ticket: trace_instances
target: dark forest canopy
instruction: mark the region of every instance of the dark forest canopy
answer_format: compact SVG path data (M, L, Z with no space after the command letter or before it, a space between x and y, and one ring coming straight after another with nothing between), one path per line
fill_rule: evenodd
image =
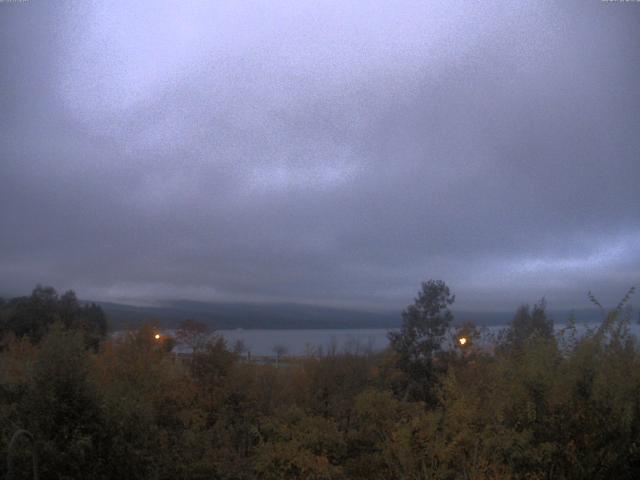
M428 281L404 312L402 328L391 335L391 346L383 352L330 350L296 358L280 355L278 364L260 364L244 359L198 321L183 322L177 340L188 343L192 354L180 357L170 351L175 342L149 324L112 340L102 337L97 349L87 343L86 314L92 307L74 307L73 296L38 287L31 296L2 304L3 322L16 326L19 310L45 315L47 329L26 328L21 337L5 331L0 350L0 456L10 455L14 478L31 478L31 450L36 448L41 478L214 479L280 480L417 479L636 479L640 471L640 351L638 341L630 332L630 294L611 312L602 312L601 322L589 331L579 330L571 322L554 336L544 302L519 308L504 334L480 340L479 330L472 324L453 326L450 307L455 299L444 282ZM454 348L442 348L448 338L458 340ZM10 447L10 441L16 432L24 432ZM7 473L5 463L0 463L0 477Z
M27 337L32 341L37 342L45 336L56 322L60 322L65 328L82 332L87 343L97 346L98 341L107 334L107 319L101 307L94 303L83 304L79 302L74 291L70 290L60 295L54 288L37 285L30 295L12 298L8 300L0 300L0 335L9 333L19 337Z

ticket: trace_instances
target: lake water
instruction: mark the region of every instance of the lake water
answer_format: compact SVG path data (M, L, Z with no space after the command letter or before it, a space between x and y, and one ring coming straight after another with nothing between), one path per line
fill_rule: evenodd
M274 356L277 349L287 355L297 356L334 350L340 352L346 351L355 352L380 351L387 347L389 343L388 336L389 329L245 329L231 329L227 330L216 330L216 334L223 336L229 348L233 349L237 342L241 341L248 352L255 356ZM491 338L503 330L506 326L491 326L481 328L482 337L479 342L487 344L492 343ZM637 322L630 325L631 333L640 339L640 326ZM577 324L578 333L583 332L588 328L596 328L599 324ZM176 333L172 330L165 330L165 334L172 335ZM565 325L555 325L556 331L561 330ZM178 346L177 351L189 351L183 347ZM112 333L114 337L118 336L122 331Z
M339 350L369 349L375 351L384 349L388 344L387 329L302 329L280 330L250 330L237 329L233 330L216 330L224 337L230 349L238 340L242 341L247 349L251 354L260 356L273 355L275 347L283 347L287 355L303 355L315 348L322 348L324 352L333 347Z
M378 351L384 349L388 344L387 329L302 329L280 330L251 330L237 329L233 330L218 330L217 333L222 335L231 349L238 340L242 341L247 349L252 355L265 356L275 355L275 347L282 347L287 355L303 355L319 347L325 352L329 349L335 348L339 351L369 350ZM485 333L495 334L506 327L503 326L491 326L484 329ZM640 338L640 325L631 324L631 332ZM587 328L598 326L594 324L577 324L578 331L583 331ZM565 325L556 325L556 330L562 329Z

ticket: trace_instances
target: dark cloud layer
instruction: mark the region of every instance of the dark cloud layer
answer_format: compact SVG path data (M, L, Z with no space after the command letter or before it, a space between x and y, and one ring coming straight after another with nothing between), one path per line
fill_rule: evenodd
M611 303L640 278L640 4L609 2L425 2L215 2L117 2L59 3L34 1L0 4L0 292L19 293L39 282L75 289L84 298L137 301L176 299L298 302L394 309L410 301L421 279L442 278L452 285L463 308L503 309L544 295L556 307L583 306L589 288Z

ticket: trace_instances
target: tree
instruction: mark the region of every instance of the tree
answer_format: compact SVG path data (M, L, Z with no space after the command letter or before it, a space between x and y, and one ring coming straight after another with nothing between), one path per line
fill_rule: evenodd
M16 336L21 337L25 336L34 342L38 342L45 335L52 324L59 318L58 313L58 308L59 298L57 292L51 287L44 287L37 285L30 296L26 296L13 298L7 303L6 307L8 310L6 325L7 330L12 331Z
M100 340L104 338L107 332L107 322L106 317L101 307L93 303L85 305L81 305L76 296L74 290L69 290L59 297L57 308L59 317L66 328L77 330L83 332L86 345L96 350L99 344Z
M308 416L298 409L293 409L284 413L281 419L276 419L262 432L265 438L259 446L255 466L259 478L267 480L295 480L299 479L336 480L345 479L342 468L337 465L341 461L345 451L344 439L336 424L332 419L316 416Z
M245 353L249 352L248 348L245 342L241 339L237 339L234 343L232 350L238 357L240 357Z
M64 329L61 323L56 323L42 340L38 357L33 366L29 388L23 401L20 406L24 426L32 433L38 446L43 478L94 478L101 465L99 454L101 443L102 422L100 416L100 399L89 379L91 363L89 356L85 349L84 339L81 332Z
M518 308L510 326L506 332L506 346L513 348L520 348L530 339L535 336L546 340L550 340L554 338L553 322L547 315L546 310L546 300L543 298L530 309L529 305L523 305Z
M76 476L72 478L105 478L148 479L197 478L192 476L177 474L178 470L185 468L178 457L183 456L185 463L190 463L188 453L182 447L188 424L192 416L188 407L193 404L194 391L183 365L173 361L172 356L167 353L165 335L155 338L158 331L156 324L145 324L136 331L129 331L110 342L105 342L104 346L96 356L92 378L100 393L104 425L102 432L105 439L100 452L102 458L107 459L108 472L103 476Z
M201 349L195 352L191 359L190 368L191 374L195 381L201 388L202 393L209 407L215 404L218 397L228 378L231 374L236 359L236 355L228 350L224 338L220 336L216 336Z
M423 283L413 304L408 306L402 313L403 322L400 331L388 333L391 346L397 357L397 365L407 376L408 380L405 391L405 397L411 396L424 400L434 400L432 387L436 380L436 366L434 362L434 356L441 351L448 330L453 319L453 315L448 307L455 302L455 295L451 295L449 288L442 280L430 280Z
M35 343L39 342L47 333L56 321L60 321L66 329L78 330L83 332L86 345L96 349L100 341L107 333L107 322L106 317L101 307L95 304L81 305L72 289L60 296L54 288L37 285L29 296L12 298L1 307L2 331L11 332L18 337L26 337Z
M198 321L188 319L181 322L176 332L176 339L179 344L190 348L194 354L196 350L203 348L205 346L210 335L209 329L207 325Z

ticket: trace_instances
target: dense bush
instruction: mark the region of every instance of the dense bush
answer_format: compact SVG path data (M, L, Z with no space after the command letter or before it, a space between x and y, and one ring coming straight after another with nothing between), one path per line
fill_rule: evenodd
M634 479L640 477L640 353L636 339L629 332L630 311L619 309L606 316L600 326L584 333L571 324L558 335L551 335L543 303L518 310L512 327L489 348L469 325L459 329L477 340L453 349L428 344L429 353L400 340L385 352L345 351L310 352L304 359L285 358L278 367L241 361L219 337L198 345L190 356L177 356L156 339L151 326L105 342L97 350L87 346L83 332L57 318L37 344L30 335L7 338L0 356L0 454L6 457L9 440L17 429L26 429L34 436L42 478L61 479L481 479ZM14 447L15 478L30 478L30 445L24 440ZM418 322L449 320L432 309L432 315L410 317L416 332L428 332ZM408 386L427 381L431 383L407 395ZM410 362L420 362L429 369L427 376ZM413 341L420 342L420 335L413 332ZM414 392L429 392L424 399ZM438 328L438 343L444 339Z

